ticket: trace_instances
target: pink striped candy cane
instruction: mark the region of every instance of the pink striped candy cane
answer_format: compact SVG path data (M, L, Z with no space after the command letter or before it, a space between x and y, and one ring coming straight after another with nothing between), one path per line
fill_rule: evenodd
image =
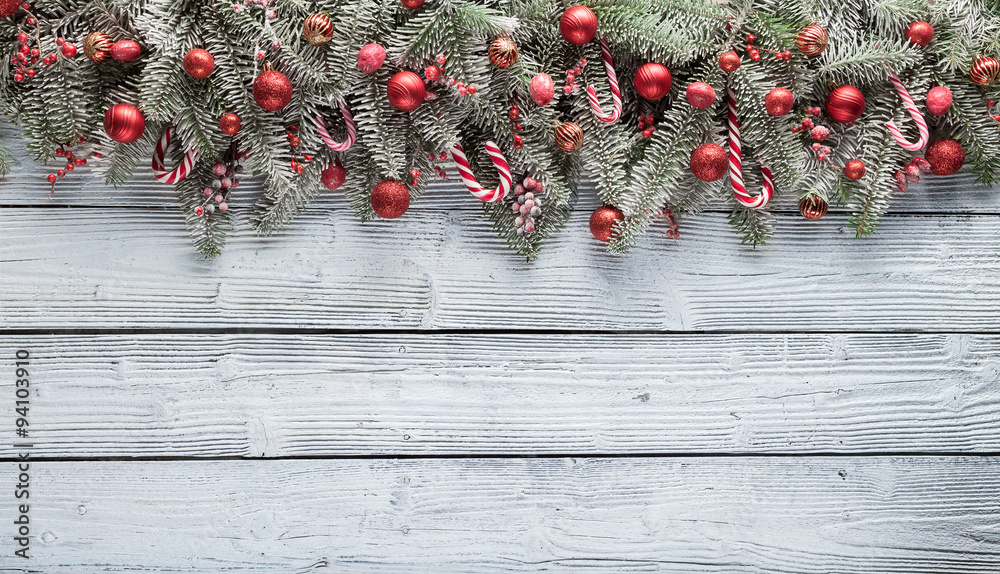
M613 108L611 112L605 113L600 105L595 88L592 85L587 87L587 93L591 108L595 116L604 123L612 123L618 121L622 112L622 100L617 78L614 68L610 51L607 41L603 37L600 41L602 53L603 61L609 85L612 94Z
M764 207L770 200L774 192L773 178L772 173L767 167L760 165L763 177L763 188L762 193L755 197L748 194L742 177L740 124L738 116L735 96L731 86L727 86L728 117L729 133L729 168L730 178L736 200L749 209L758 209Z
M343 142L336 142L330 135L321 116L317 115L315 118L318 130L322 139L331 150L341 152L349 150L353 145L356 140L357 132L353 117L344 101L339 101L339 107L344 117L348 132L347 139Z
M929 138L929 132L927 124L922 115L899 78L895 72L890 72L890 79L904 103L910 115L916 123L919 131L919 138L917 142L911 143L906 139L896 125L894 121L889 121L886 125L890 133L899 145L904 149L908 151L914 152L922 150L928 142Z
M485 202L496 202L502 199L511 189L512 178L509 166L498 146L493 141L488 141L484 146L498 172L500 179L500 184L494 189L485 189L478 183L473 174L467 157L459 144L455 144L451 153L464 184L475 197Z
M157 142L152 158L152 169L154 177L163 184L175 184L185 179L192 170L199 156L198 146L194 146L185 153L183 161L173 171L167 171L164 165L165 154L170 144L172 135L174 131L174 126L168 126Z

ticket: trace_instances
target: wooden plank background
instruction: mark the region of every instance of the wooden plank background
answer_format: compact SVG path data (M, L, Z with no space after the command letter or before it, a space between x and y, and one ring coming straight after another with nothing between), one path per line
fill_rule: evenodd
M98 184L85 170L74 172L49 201L43 171L30 163L9 125L0 134L22 162L0 185L0 345L7 375L0 378L0 460L0 573L159 572L521 572L587 570L651 572L1000 572L1000 384L1000 194L961 175L917 186L899 199L875 238L855 239L841 211L808 223L787 202L777 205L775 240L756 250L740 245L719 210L683 220L678 242L655 227L629 256L611 256L590 238L585 222L598 201L586 187L567 229L531 264L509 254L464 189L441 184L399 221L359 224L337 193L326 194L286 231L265 240L247 231L245 208L236 207L236 229L223 255L208 261L194 253L168 189L144 175L117 191ZM16 463L13 360L17 348L31 351L31 559L14 557ZM247 185L238 204L248 205L257 188Z

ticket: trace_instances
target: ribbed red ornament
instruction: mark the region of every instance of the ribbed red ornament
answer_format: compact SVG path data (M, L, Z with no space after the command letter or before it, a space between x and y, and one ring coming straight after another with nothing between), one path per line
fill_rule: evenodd
M806 218L812 220L817 220L826 215L829 206L828 201L815 194L811 194L799 200L798 207L801 215Z
M192 78L199 79L207 78L213 72L215 64L213 56L207 50L200 48L196 48L187 52L183 60L183 66L185 70Z
M828 95L825 102L827 115L836 122L844 124L852 124L861 116L865 108L865 100L863 95L859 89L850 85L845 85L836 88Z
M293 93L293 88L289 78L279 71L267 69L255 78L253 85L253 96L257 104L263 109L269 111L280 111L290 103Z
M692 172L698 179L708 182L716 181L723 177L727 172L728 166L728 155L725 149L721 146L717 144L709 142L701 145L692 152L690 160L690 168Z
M947 113L951 107L953 102L953 96L951 91L946 86L937 86L929 90L926 99L926 104L929 114L936 116L941 116Z
M145 123L143 115L140 110L130 103L120 103L112 106L105 113L103 125L106 132L112 140L126 144L136 141L143 135L145 128Z
M584 142L584 134L583 130L578 124L570 122L563 122L555 129L555 141L558 147L563 151L568 153L572 153L580 149Z
M110 52L111 57L117 61L126 62L130 62L136 60L141 54L142 49L138 42L131 40L121 40L111 45Z
M400 217L407 211L410 201L410 195L406 186L401 182L389 180L385 180L376 185L372 192L370 199L371 205L376 214L385 219L394 219Z
M108 60L111 56L110 51L114 43L110 37L106 33L100 32L92 32L84 39L83 44L84 52L87 58L95 62L102 62Z
M518 50L516 45L513 41L506 37L498 37L490 45L488 49L488 55L491 62L495 67L503 69L510 67L515 63L518 57Z
M224 134L232 136L236 135L239 131L241 127L241 119L236 113L226 113L220 119L220 129Z
M812 24L802 29L796 36L796 45L800 52L808 56L814 56L818 55L824 51L828 44L829 37L823 28L816 24Z
M769 114L773 116L784 116L790 112L794 104L794 94L786 88L782 87L775 87L765 97L765 106Z
M421 105L425 97L425 87L422 79L415 73L408 71L401 71L394 75L389 81L387 87L387 95L390 103L396 108L402 111L412 111Z
M357 56L358 69L364 73L372 73L378 70L384 62L386 55L385 49L379 43L369 43L360 49Z
M333 38L334 27L329 13L318 13L310 16L303 22L303 27L302 31L303 35L308 42L313 45L322 45L327 43Z
M920 21L909 24L904 36L913 44L922 47L927 46L933 37L934 33L934 28L927 22Z
M965 161L965 151L962 145L957 141L953 139L941 139L931 144L927 149L925 157L926 161L930 163L931 171L937 175L950 175L956 173L963 165Z
M564 12L560 19L560 32L564 39L571 44L576 45L583 45L588 43L595 37L598 25L598 21L596 16L592 10L585 6L577 5L570 8Z
M641 97L651 101L656 101L663 98L669 91L672 85L672 77L669 69L659 63L649 62L639 67L634 77L634 85L637 92Z
M336 158L335 162L326 167L321 173L322 184L329 190L336 190L344 183L347 173L340 160Z
M1000 62L995 57L977 56L970 70L970 77L975 84L981 87L989 87L995 84L1000 78Z
M861 160L853 159L848 161L843 170L844 177L854 180L859 180L866 174L866 166Z
M0 0L0 17L4 17L4 18L12 16L17 12L21 4L21 0Z
M622 211L614 206L604 205L595 210L589 220L589 228L594 238L603 242L607 242L616 236L613 229L616 222L624 220L624 215Z

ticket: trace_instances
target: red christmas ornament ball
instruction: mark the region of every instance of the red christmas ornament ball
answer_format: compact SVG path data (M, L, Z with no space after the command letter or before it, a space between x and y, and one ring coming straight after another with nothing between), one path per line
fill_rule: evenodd
M652 62L648 62L639 67L634 77L634 85L637 92L640 96L648 100L655 101L662 99L669 91L672 85L672 77L669 69L661 64Z
M690 168L692 172L698 179L708 182L716 181L723 177L727 172L728 168L728 155L725 149L721 146L717 144L709 142L701 145L692 152L690 160Z
M303 35L308 42L313 45L322 45L327 43L333 38L334 27L329 14L325 13L318 13L310 16L303 22L303 27L302 31Z
M532 78L529 87L529 93L533 101L540 106L545 106L552 102L554 95L554 83L551 77L545 73L539 73Z
M829 39L827 34L823 28L816 24L812 24L802 29L796 36L796 45L800 52L808 56L814 56L818 55L824 51L828 44Z
M1000 62L996 58L984 56L978 56L974 62L970 70L970 76L974 83L981 87L989 87L995 84L1000 78Z
M491 62L495 67L502 69L508 68L514 64L518 57L518 50L516 45L513 41L506 37L497 37L490 45L488 49L488 55Z
M584 142L584 134L583 130L578 124L570 122L565 122L560 124L555 130L554 137L556 145L563 151L567 153L572 153L580 149Z
M394 75L389 81L387 87L387 95L390 102L394 107L402 111L412 111L421 105L425 97L425 87L422 79L415 73L408 71L401 71Z
M925 159L930 163L931 171L937 175L950 175L956 173L961 168L965 161L965 153L964 149L960 143L953 139L942 139L934 142L927 149Z
M20 0L0 0L0 17L6 18L14 15L19 9L21 4Z
M211 74L214 69L214 57L207 50L200 48L196 48L187 52L183 60L183 66L185 70L192 78L199 79L207 78Z
M241 119L236 113L226 113L220 119L220 130L226 135L233 136L237 134L241 127Z
M424 0L401 0L401 4L408 9L414 10L422 8L424 4Z
M265 70L255 78L252 91L254 99L261 108L268 111L280 111L290 102L293 94L293 88L289 79L281 72L274 70Z
M931 40L934 34L934 28L927 22L920 21L909 24L904 36L913 44L922 47L927 46Z
M103 124L105 131L111 139L117 142L126 144L134 142L143 135L145 128L145 120L140 110L133 105L126 103L121 103L111 106L105 113Z
M84 39L83 46L84 52L87 58L95 62L101 62L106 61L111 56L110 52L114 43L106 33L100 32L92 32Z
M815 194L811 194L799 200L798 207L801 215L810 220L817 220L826 215L829 207L828 201Z
M947 113L952 105L953 99L952 91L945 86L936 86L929 91L926 98L926 105L929 112L935 116L941 116Z
M792 92L786 88L782 87L775 87L765 97L765 106L769 114L773 116L784 116L790 112L794 104L794 96Z
M385 219L394 219L403 215L408 209L410 202L410 195L406 186L401 182L389 180L385 180L376 185L372 192L370 200L373 210L381 217Z
M624 220L624 215L622 211L614 206L604 205L595 210L592 214L589 221L589 227L593 237L599 241L606 242L610 240L616 236L613 229L616 222Z
M827 115L836 122L844 124L852 124L861 116L865 108L865 100L863 95L859 89L850 85L845 85L836 88L828 95L825 102Z
M110 52L111 57L117 61L124 62L130 62L136 60L141 54L142 49L138 42L131 40L121 40L111 45Z
M385 49L379 43L369 43L360 49L357 56L357 63L359 70L365 73L372 73L378 70L384 62L386 55Z
M706 109L710 107L715 103L717 96L715 89L710 85L704 82L694 82L687 87L686 92L687 101L694 107L700 109Z
M321 173L322 184L329 190L336 190L344 183L347 174L346 170L341 163L339 159L324 169ZM405 207L403 211L405 212Z
M718 62L721 69L726 72L729 73L735 72L741 65L741 59L737 53L729 51L720 55Z
M592 40L596 34L598 24L597 17L591 9L585 6L577 5L570 8L564 12L560 19L560 32L563 38L572 45L582 45L586 44Z
M844 177L854 180L859 180L866 174L866 166L861 160L853 159L848 161L843 170Z

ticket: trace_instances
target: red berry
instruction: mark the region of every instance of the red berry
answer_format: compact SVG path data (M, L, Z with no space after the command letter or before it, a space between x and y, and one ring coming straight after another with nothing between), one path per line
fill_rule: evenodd
M30 10L31 6L30 7L30 3L26 2L21 3L21 7L25 10Z
M467 91L469 95L477 93L476 92L476 87L475 85L471 85L467 87Z
M55 174L49 174L47 177L47 181L51 183L53 183L55 182L57 178Z
M442 151L439 155L439 160L444 161L448 158L446 157L448 157L446 152Z
M94 152L93 155L93 157L97 158L101 158L103 157L101 153L99 152Z
M16 73L14 76L15 81L19 82L23 81L24 77L23 74L19 73Z
M515 144L513 144L516 149L521 149L523 146L523 138L519 135L515 135L513 139L514 143Z
M204 207L199 206L195 208L195 211L196 215L202 215L204 211L203 208Z
M59 178L61 178L65 176L65 171L61 169L56 172Z
M72 171L75 169L75 165L72 163L67 163L65 167L66 171Z
M648 139L652 137L653 130L652 128L648 128L644 130L643 129L642 136L644 139Z
M33 26L37 23L36 22L35 18L31 17L28 17L25 21L28 26Z
M77 53L77 49L75 45L71 43L66 43L62 45L61 50L64 56L68 58L73 58Z
M446 61L446 57L442 54L437 57L435 61L439 66L443 66L444 65Z
M36 70L34 69L28 69L27 72L26 71L28 77L31 78L35 77L36 73Z
M415 187L418 185L419 181L416 179L411 179L409 184L411 187Z
M409 173L411 178L415 179L420 177L421 173L416 169L411 169Z
M987 106L989 107L993 107L995 105L995 101L993 100L988 100L987 102Z
M56 45L61 47L62 46L65 44L65 40L62 38L60 37L56 39Z
M66 150L64 154L67 159L72 159L74 156L74 154L70 151Z
M64 156L66 152L65 152L63 148L57 148L55 152L56 155L62 157L60 156Z
M638 129L642 130L646 128L646 124L644 118L640 118L638 122Z
M993 118L996 121L1000 121L1000 114L996 114L998 115L994 115Z
M817 155L817 160L821 161L825 161L827 158L826 154L820 153L818 154Z
M75 165L80 166L86 165L86 160L82 158L75 158L73 161Z
M752 34L748 34L747 39L747 41L752 43L753 42L755 41L755 36Z
M21 32L16 35L17 41L21 44L25 44L27 43L29 38L27 34L23 32Z

